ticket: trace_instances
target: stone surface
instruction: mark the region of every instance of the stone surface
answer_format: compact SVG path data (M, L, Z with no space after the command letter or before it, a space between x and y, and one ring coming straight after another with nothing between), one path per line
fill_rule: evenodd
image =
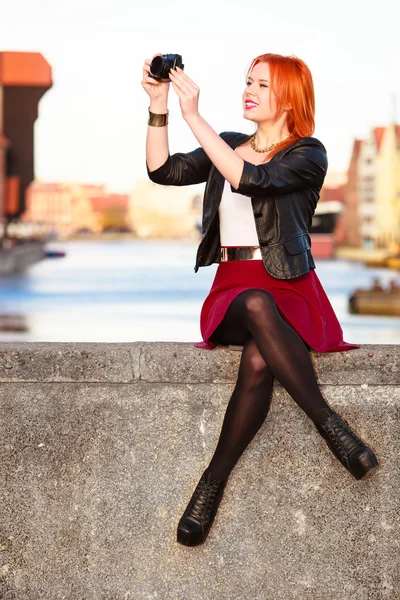
M21 381L46 382L128 382L139 376L139 363L140 347L139 343L124 344L102 343L52 343L38 342L34 344L26 342L1 342L0 347L0 381L16 382Z
M308 417L279 385L275 384L271 408L265 422L233 470L213 526L205 544L194 549L176 544L176 528L180 517L216 445L225 410L235 383L240 352L220 348L207 352L186 344L139 343L135 344L0 344L0 598L7 600L144 600L151 599L174 600L400 600L400 498L399 493L400 377L396 372L397 346L372 346L344 353L313 356L319 375L326 400L376 452L381 467L368 479L357 482L334 457ZM377 375L377 382L365 381L368 364Z
M160 343L155 344L143 343L141 358L141 372L143 380L150 381L224 382L234 380L236 371L239 365L241 353L220 346L210 351L197 348L192 344ZM343 352L334 352L322 354L311 351L311 355L319 382L323 384L339 385L343 383L348 384L371 384L376 385L397 384L400 379L400 347L393 345L363 345L362 348Z
M210 351L197 348L191 343L162 342L102 343L35 343L32 353L33 344L24 342L0 342L0 381L37 381L60 382L64 381L97 382L129 382L135 379L158 383L226 383L235 381L240 361L241 352L221 346ZM364 345L359 349L321 354L311 351L311 355L319 383L334 385L398 385L400 378L400 345Z

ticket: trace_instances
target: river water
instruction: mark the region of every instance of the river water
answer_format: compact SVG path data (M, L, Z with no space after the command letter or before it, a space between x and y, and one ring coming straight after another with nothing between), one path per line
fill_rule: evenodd
M31 267L25 274L0 278L0 314L16 315L27 325L24 331L0 331L0 341L61 341L122 342L145 341L201 341L199 319L202 303L210 288L217 266L202 267L195 275L194 270L197 242L193 241L74 241L53 243L50 248L66 250L66 257L46 259ZM317 273L341 324L345 341L364 344L400 344L400 318L352 315L348 311L348 298L354 287L369 287L373 277L380 277L384 286L399 274L387 269L367 269L363 263L343 260L316 260Z

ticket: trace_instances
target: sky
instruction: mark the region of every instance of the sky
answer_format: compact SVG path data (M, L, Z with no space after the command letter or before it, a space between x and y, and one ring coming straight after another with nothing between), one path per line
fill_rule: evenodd
M52 66L53 86L39 102L39 117L35 125L35 178L51 182L63 181L104 184L112 191L130 193L138 179L146 178L145 147L149 98L141 85L143 62L157 53L178 53L182 55L186 73L200 88L199 113L219 133L228 129L252 134L254 126L243 117L241 96L245 85L245 70L255 56L269 52L297 56L306 62L313 75L316 99L316 127L314 135L327 147L329 165L328 173L347 170L354 139L366 137L373 126L384 126L395 119L399 122L400 102L400 45L399 41L400 3L395 0L337 0L333 3L313 0L284 0L284 2L221 0L182 1L88 0L0 0L0 51L39 51ZM181 116L178 98L171 85L169 96L169 152L186 152L198 147L199 143Z

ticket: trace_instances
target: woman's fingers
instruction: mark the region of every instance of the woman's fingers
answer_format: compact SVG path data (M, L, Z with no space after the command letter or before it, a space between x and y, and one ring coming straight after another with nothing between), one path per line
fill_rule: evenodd
M160 82L152 77L151 78L150 71L150 64L146 63L148 62L146 61L143 67L143 77L142 82L151 84L155 85L159 85L161 83Z
M157 80L149 76L149 73L144 70L143 72L143 76L142 83L146 83L154 85L160 85L160 82Z
M192 83L192 84L183 78L176 74L175 72L171 71L170 76L171 81L176 84L177 88L188 97L193 97L197 96L199 92L199 88Z
M184 91L184 87L182 83L176 75L172 72L170 72L170 79L173 85L174 89L179 89L180 91Z
M186 102L191 99L191 95L189 94L183 89L179 85L175 80L171 78L171 81L173 88L177 94L181 103L181 108L183 107L182 102Z
M186 73L179 67L177 67L175 71L172 72L176 73L178 78L185 82L189 85L193 86L195 89L199 90L200 88L196 85L194 81L190 79Z
M186 120L192 115L198 114L198 101L200 88L186 76L184 78L182 70L170 70L170 74L169 74L172 85L179 98L182 115Z
M195 83L191 80L187 76L183 77L183 71L179 72L176 72L172 70L170 72L170 77L172 81L175 81L179 88L186 92L188 94L193 96L198 94L200 89Z
M143 78L146 82L155 84L159 84L170 83L170 79L159 79L154 77L151 73L151 61L150 59L146 59L144 64L143 67Z

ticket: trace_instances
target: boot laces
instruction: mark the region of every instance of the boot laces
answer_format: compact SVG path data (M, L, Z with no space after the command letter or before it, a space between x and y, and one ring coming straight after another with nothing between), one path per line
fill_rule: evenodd
M208 477L202 477L198 484L193 500L189 508L190 515L195 518L200 520L207 515L214 499L220 483L220 481L215 480L211 480L211 476L209 473Z
M357 448L365 446L364 442L353 432L347 422L341 417L335 415L324 424L324 428L335 447L343 458L347 461L348 455Z

